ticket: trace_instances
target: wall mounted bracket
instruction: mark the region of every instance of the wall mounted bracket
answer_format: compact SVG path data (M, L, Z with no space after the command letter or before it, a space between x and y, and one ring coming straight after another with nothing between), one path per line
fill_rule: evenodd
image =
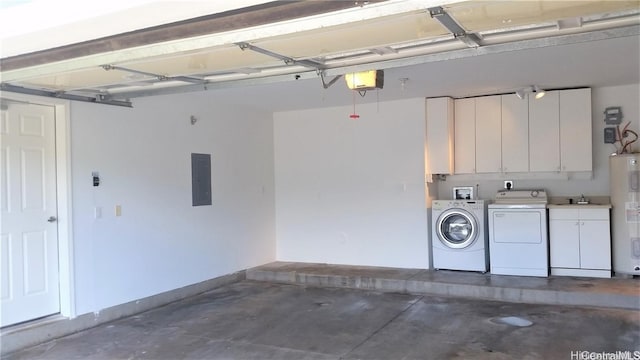
M320 71L319 73L323 86L324 89L327 89L340 79L343 76L341 75L337 75L327 83L325 79L325 75L324 71Z

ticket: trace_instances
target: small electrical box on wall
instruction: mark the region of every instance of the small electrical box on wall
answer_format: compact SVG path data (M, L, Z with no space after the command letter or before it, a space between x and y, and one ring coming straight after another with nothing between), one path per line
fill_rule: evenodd
M614 144L616 141L616 128L614 127L605 127L604 130L604 143L607 144Z
M96 187L100 185L100 181L99 174L97 171L93 171L92 174L93 186Z
M604 120L606 125L617 125L621 124L623 116L622 113L621 107L617 106L613 107L607 107L604 112L605 116Z

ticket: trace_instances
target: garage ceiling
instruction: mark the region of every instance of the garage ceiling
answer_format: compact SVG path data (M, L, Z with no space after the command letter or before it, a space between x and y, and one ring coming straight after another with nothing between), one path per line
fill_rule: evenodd
M585 43L620 38L637 38L640 34L640 1L552 1L548 0L514 1L466 1L389 0L379 1L275 1L209 14L174 22L64 45L19 52L20 36L5 42L0 61L1 90L128 106L131 99L147 96L316 78L326 89L345 72L372 69L393 69L433 62L555 46ZM150 12L159 4L148 3L145 8Z

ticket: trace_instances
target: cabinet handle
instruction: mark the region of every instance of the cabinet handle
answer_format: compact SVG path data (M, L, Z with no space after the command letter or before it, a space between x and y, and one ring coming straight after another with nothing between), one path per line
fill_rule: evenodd
M575 225L578 226L581 224L578 222L576 222Z

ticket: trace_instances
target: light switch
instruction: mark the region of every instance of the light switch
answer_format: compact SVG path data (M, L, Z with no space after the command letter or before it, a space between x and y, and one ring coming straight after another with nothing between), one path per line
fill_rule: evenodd
M95 219L98 219L102 217L102 208L100 207L94 207L94 215Z
M115 216L120 217L122 213L121 209L121 205L116 205L115 208Z

